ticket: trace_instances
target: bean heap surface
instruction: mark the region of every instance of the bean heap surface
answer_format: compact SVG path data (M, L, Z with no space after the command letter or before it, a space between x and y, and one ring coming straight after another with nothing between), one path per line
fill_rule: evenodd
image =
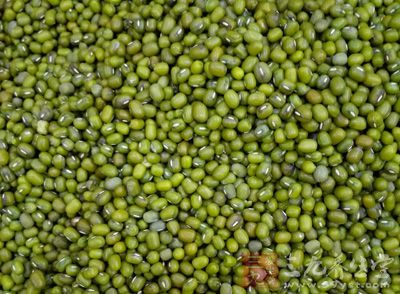
M307 293L400 294L400 153L400 87L400 0L105 0L0 0L0 292L28 294L133 293L220 293L224 294L265 293Z

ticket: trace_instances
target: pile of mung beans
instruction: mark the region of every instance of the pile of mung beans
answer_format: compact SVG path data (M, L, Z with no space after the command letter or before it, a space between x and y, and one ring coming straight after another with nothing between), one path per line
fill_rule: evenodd
M400 294L400 86L400 0L30 0L0 0L0 292L4 294L157 293L183 294L308 293Z

